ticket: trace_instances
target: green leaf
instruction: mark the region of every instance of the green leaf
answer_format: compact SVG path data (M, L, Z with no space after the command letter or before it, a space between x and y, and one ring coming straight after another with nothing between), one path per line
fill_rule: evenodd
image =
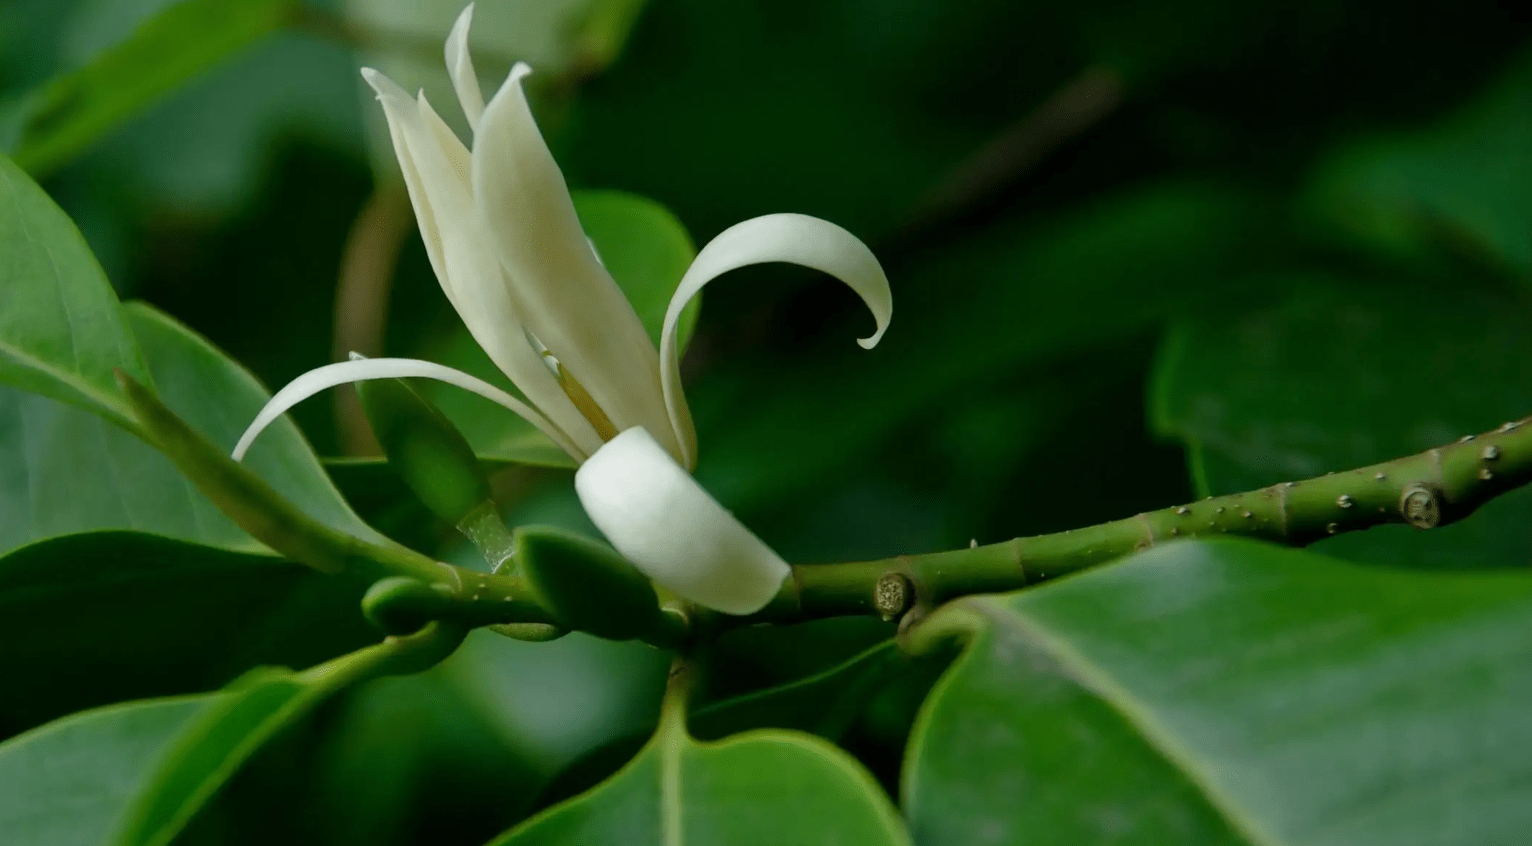
M119 310L116 295L75 225L41 188L11 161L0 156L0 288L6 292L4 309L0 309L0 382L104 414L123 426L133 427L132 416L112 377L116 367L141 380L146 380L144 366Z
M1311 553L1243 541L1179 542L1036 590L960 601L928 620L916 638L971 634L972 642L931 694L912 740L904 775L904 807L916 841L928 843L1002 843L1024 831L1031 844L1369 844L1443 846L1515 842L1532 820L1532 808L1524 800L1532 763L1524 753L1532 739L1532 640L1524 635L1532 610L1532 578L1523 573L1429 573L1358 567Z
M1252 286L1289 290L1285 302L1235 316L1212 313L1179 321L1161 353L1151 391L1151 414L1155 428L1188 444L1197 484L1204 494L1226 494L1364 465L1426 450L1532 412L1532 387L1525 384L1522 362L1532 355L1532 303L1518 295L1461 287L1446 298L1433 289L1397 284L1381 289L1346 279L1289 275L1251 280ZM1523 566L1532 556L1532 537L1522 530L1532 504L1532 491L1515 491L1492 502L1468 520L1424 533L1403 525L1388 525L1323 541L1324 551L1382 564L1450 567Z
M75 715L0 744L0 782L7 786L0 794L0 828L12 842L30 844L77 844L91 846L108 843L139 788L143 773L153 767L176 741L185 728L219 702L217 694L131 703Z
M129 528L232 551L261 552L266 550L218 511L163 455L125 431L93 414L39 396L0 388L0 430L13 433L7 441L17 446L0 453L0 541L0 551L64 533ZM201 338L163 314L139 303L121 307L128 328L136 335L164 401L217 444L232 445L269 396L251 375ZM292 421L280 421L264 434L247 457L248 465L300 508L331 527L370 539L377 535L350 511Z
M175 742L155 767L144 771L139 793L128 807L111 842L120 846L167 845L207 800L267 739L308 712L335 688L331 683L306 681L282 671L258 672L258 680L242 683L233 693L220 695L208 710L183 726Z
M204 70L277 29L296 9L292 0L248 0L234 4L223 0L182 0L167 6L142 23L131 36L100 53L84 66L52 78L29 96L29 108L13 155L18 163L32 173L45 173L57 167L139 110Z
M378 637L359 614L360 586L267 556L229 552L141 533L106 532L62 537L22 547L0 558L0 642L7 643L0 665L7 692L0 700L0 737L69 713L112 702L214 689L258 664L307 666L364 645Z
M493 842L497 846L528 846L532 844L621 844L626 845L694 843L762 844L809 843L904 844L909 842L899 819L883 791L854 759L822 739L796 732L773 730L750 732L712 743L696 742L675 722L667 722L638 756L612 778L587 793L553 807Z
M298 682L291 675L274 673L237 691L131 703L73 715L0 744L0 781L9 786L0 799L0 828L23 843L164 844L261 743L318 701L323 688Z
M1463 254L1532 279L1532 131L1532 53L1524 52L1492 87L1457 113L1424 130L1368 140L1345 148L1320 167L1311 190L1311 202L1324 218L1363 243L1404 260L1418 262L1443 252Z
M4 829L10 834L21 825L55 834L59 842L112 843L121 846L161 846L170 842L198 810L261 745L333 693L372 675L417 671L440 660L461 642L462 632L434 628L405 639L394 638L300 673L266 667L248 674L227 691L184 699L149 701L76 714L0 744L0 779L13 786L0 801L0 821L18 821ZM46 761L47 779L27 778L28 769L39 769L38 761ZM90 814L73 813L75 802L89 806ZM44 842L22 827L25 842Z
M629 299L656 345L670 297L695 255L695 249L684 227L664 206L642 197L614 191L575 191L573 195L577 212L603 263ZM421 392L459 428L484 460L557 467L573 467L572 460L527 422L481 397L436 382L419 385ZM458 326L444 340L426 350L421 357L456 367L512 391L510 382L490 361L464 327ZM681 315L679 337L682 351L690 338L702 300L699 295Z
M839 739L867 701L894 673L906 668L907 660L894 641L888 640L865 651L830 669L793 682L709 704L690 715L689 726L696 735L704 739L720 738L740 731L767 726L800 730L834 741Z

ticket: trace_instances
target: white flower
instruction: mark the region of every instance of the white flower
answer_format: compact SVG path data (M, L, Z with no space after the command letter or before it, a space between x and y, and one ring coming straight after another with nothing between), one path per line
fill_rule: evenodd
M363 359L327 365L303 374L276 394L249 427L233 452L238 460L263 428L299 401L331 386L370 379L416 377L443 380L492 399L530 421L579 463L575 487L588 514L616 548L655 581L702 605L735 614L752 613L772 599L789 570L783 561L704 491L688 474L696 461L696 435L680 384L676 328L685 305L712 279L740 266L777 261L799 264L837 276L859 294L876 317L876 332L858 343L869 349L881 338L891 316L891 292L881 267L864 244L838 225L800 214L776 214L755 218L726 229L702 249L678 285L665 316L660 347L656 350L630 303L600 262L579 223L565 182L532 117L520 82L531 70L520 62L486 105L466 47L472 4L460 16L446 41L446 61L457 95L475 137L470 151L421 96L413 98L376 70L361 71L383 106L429 259L442 288L476 340L523 394L526 402L472 376L435 363L406 359Z

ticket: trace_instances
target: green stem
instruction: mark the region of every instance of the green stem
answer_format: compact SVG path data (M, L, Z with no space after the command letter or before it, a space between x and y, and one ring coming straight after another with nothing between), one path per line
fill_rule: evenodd
M450 656L464 640L468 629L451 623L433 622L417 632L409 635L387 637L382 642L330 660L295 674L298 679L321 686L327 690L339 689L363 681L383 676L412 674L426 670Z
M1483 434L1411 456L1341 472L1139 514L1126 519L1068 531L958 550L832 565L797 565L778 596L757 614L733 620L738 624L791 622L833 616L880 614L891 619L913 610L917 616L950 599L969 594L1010 591L1122 557L1172 539L1231 535L1301 546L1329 536L1389 523L1406 523L1425 531L1463 519L1488 500L1532 481L1532 420L1531 416Z

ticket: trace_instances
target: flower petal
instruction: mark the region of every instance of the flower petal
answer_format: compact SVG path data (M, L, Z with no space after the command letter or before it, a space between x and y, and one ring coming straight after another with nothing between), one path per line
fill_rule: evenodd
M519 62L486 108L475 136L472 165L473 195L500 262L511 281L518 314L530 330L586 390L618 430L644 425L674 455L680 455L661 393L658 355L631 304L596 257L581 227L563 177L533 119L520 83L531 69Z
M401 88L385 75L371 68L361 68L362 77L374 90L383 108L395 150L432 268L439 280L445 280L446 276L440 234L420 176L404 134L404 126L414 108L412 99Z
M622 555L655 581L687 599L713 609L737 615L750 614L765 606L776 594L791 570L785 562L705 491L644 428L634 427L611 439L576 471L575 487L588 516Z
M326 389L355 382L389 378L429 378L455 385L502 405L530 422L579 462L587 456L541 414L505 391L464 372L428 361L396 358L364 358L321 366L302 374L276 393L253 420L233 450L232 457L240 461L261 431L299 402Z
M469 52L468 36L475 4L470 3L461 12L448 36L445 46L445 58L448 72L470 128L476 131L485 105Z
M778 213L743 221L721 232L700 251L678 285L669 304L661 333L662 387L671 423L684 452L683 463L690 468L696 465L695 432L680 383L677 331L682 313L688 303L709 281L731 270L758 263L788 262L819 270L837 278L853 289L870 309L877 325L874 334L857 342L869 350L879 342L891 319L892 295L885 273L867 246L844 228L819 218L790 213Z
M511 381L587 455L600 447L602 439L569 398L527 340L497 258L490 251L480 218L474 213L469 191L469 152L423 98L417 101L381 74L365 69L363 75L376 91L384 110L432 265L446 295L477 342Z

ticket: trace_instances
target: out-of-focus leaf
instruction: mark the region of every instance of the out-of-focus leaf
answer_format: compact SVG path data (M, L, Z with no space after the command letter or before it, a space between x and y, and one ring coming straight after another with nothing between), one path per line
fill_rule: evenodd
M136 532L106 532L69 536L32 544L0 557L0 636L8 645L0 656L0 674L8 680L0 700L0 737L74 711L129 699L179 694L216 688L258 664L310 665L358 647L378 637L359 612L360 586L267 556L233 553Z
M806 843L905 844L910 841L888 798L860 765L844 752L817 737L789 731L767 730L746 733L711 743L696 742L676 723L666 723L643 752L613 777L590 791L551 808L493 842L497 846L580 843L593 846L692 843L767 844Z
M1283 275L1242 282L1290 292L1285 303L1235 316L1209 314L1180 321L1163 349L1150 397L1155 428L1187 443L1201 493L1226 494L1377 462L1446 444L1532 412L1532 386L1526 382L1523 362L1532 356L1532 304L1520 296L1461 287L1446 298L1433 289L1403 283L1380 287L1345 279ZM1489 503L1469 519L1426 533L1397 523L1325 540L1320 547L1330 553L1382 564L1453 567L1524 566L1532 559L1532 535L1526 532L1532 492L1514 491Z
M1312 189L1313 204L1329 220L1366 244L1408 261L1419 261L1443 250L1468 254L1478 260L1532 280L1532 52L1518 58L1495 85L1465 108L1427 129L1347 145L1321 167Z
M19 164L35 174L52 170L138 110L201 71L275 30L297 8L293 0L183 0L168 6L140 24L132 36L108 48L79 69L66 72L45 83L39 96L32 99L31 112L13 154Z
M683 225L663 206L645 198L613 191L576 191L573 196L581 222L606 267L633 304L651 338L657 342L670 298L696 251ZM419 389L457 425L481 457L487 460L557 467L573 467L572 460L530 424L483 398L443 384L422 384ZM512 386L477 345L464 327L459 326L434 348L429 348L423 357L454 366L511 390ZM689 339L702 301L699 295L682 314L680 325L681 350Z
M972 632L973 640L927 700L903 776L904 809L918 843L1002 843L1025 831L1028 843L1460 846L1516 842L1532 819L1525 795L1532 772L1525 750L1532 736L1525 714L1532 705L1532 641L1524 636L1532 605L1532 578L1520 573L1439 574L1358 567L1310 553L1242 541L1176 543L1037 590L962 601L928 621L927 626Z
M437 670L417 675L377 680L354 691L321 730L311 785L295 786L290 793L306 798L295 815L316 842L338 846L403 846L427 841L483 842L524 816L541 775L515 744L502 734L460 687Z
M118 367L141 381L147 379L145 368L119 310L116 296L73 222L34 181L9 160L0 155L0 292L0 382L104 414L122 425L133 427L132 416L114 381L113 370Z
M228 60L191 79L139 113L77 160L76 181L107 180L131 192L134 211L145 206L185 216L180 220L202 222L236 211L272 188L274 166L286 146L298 142L349 156L360 156L363 105L358 98L360 79L354 54L343 45L306 32L283 29L265 37ZM349 174L335 174L341 185ZM193 228L199 238L210 236Z
M548 643L523 643L483 632L473 634L456 654L435 671L478 710L485 722L545 775L553 774L573 760L614 739L653 727L667 667L667 655L638 642L611 642L576 633Z

